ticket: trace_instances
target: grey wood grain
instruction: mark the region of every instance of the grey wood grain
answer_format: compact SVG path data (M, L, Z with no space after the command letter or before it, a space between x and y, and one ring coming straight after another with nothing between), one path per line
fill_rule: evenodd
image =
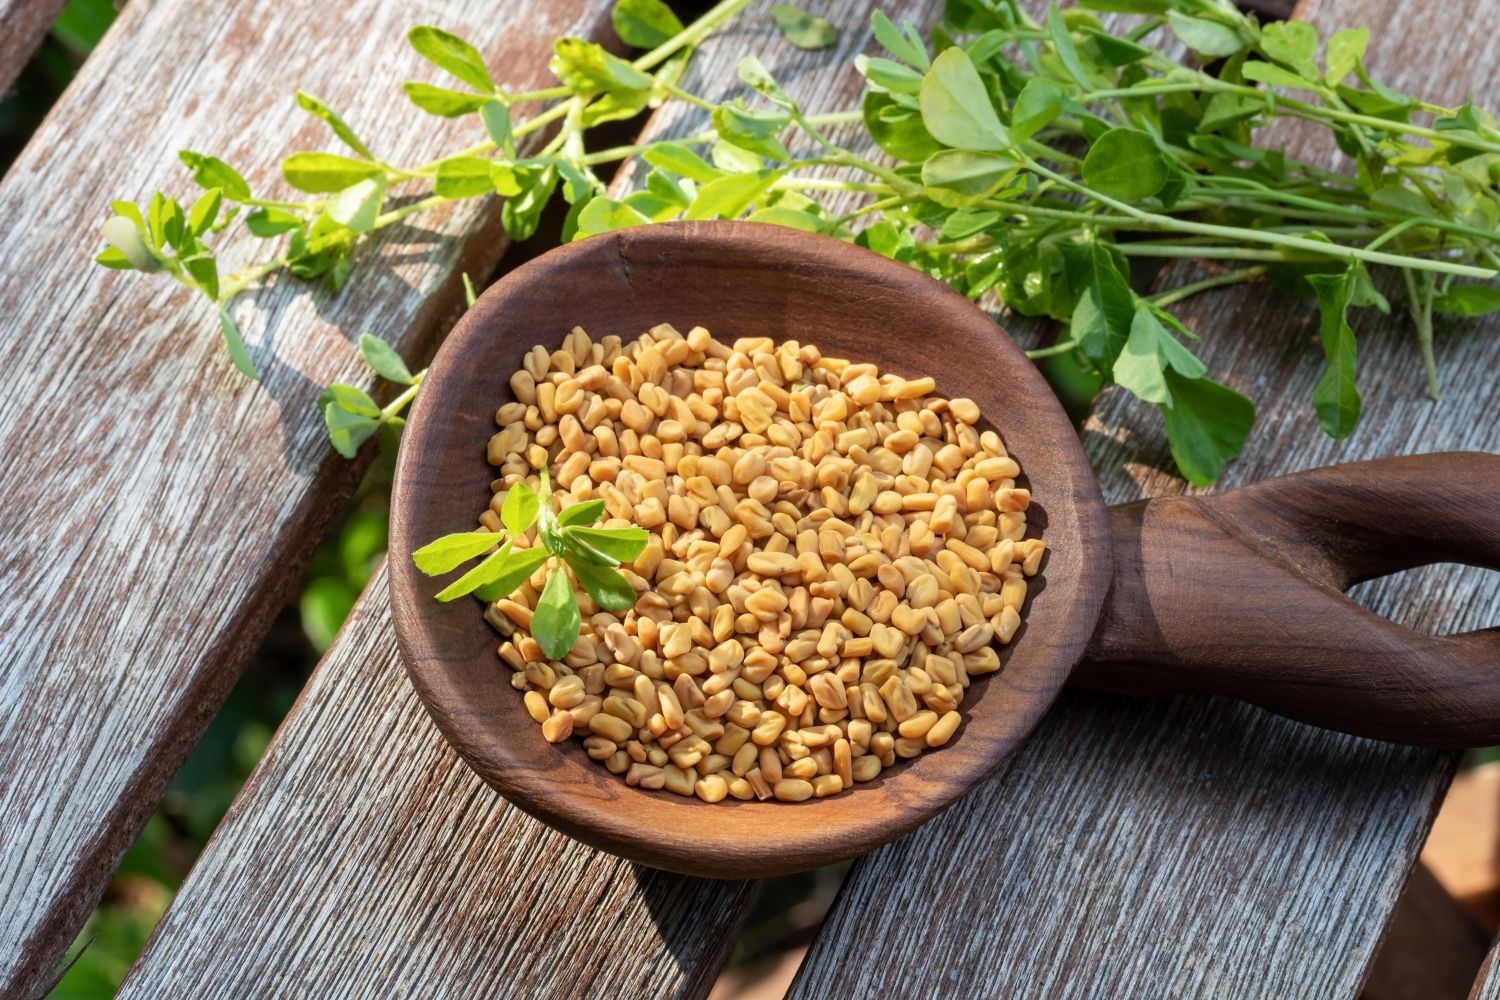
M67 0L0 0L0 95L4 95L46 36L52 24L65 5Z
M329 992L380 996L420 990L421 996L691 996L706 992L753 897L751 884L691 880L641 869L585 847L517 813L466 769L427 720L399 666L380 573L179 893L125 985L124 996L314 996ZM868 5L846 0L823 11L846 29L838 49L807 54L781 41L759 3L704 46L681 86L714 97L737 88L734 64L747 52L756 52L798 98L817 110L849 106L860 87L848 61L868 40ZM669 104L649 121L643 136L661 136L704 127ZM926 0L914 16L935 18L940 0ZM621 195L634 179L618 177L614 190Z
M1453 755L1378 744L1318 731L1228 701L1140 701L1071 691L1059 702L1021 756L937 822L856 864L790 995L794 997L854 995L1061 997L1143 996L1212 997L1352 996L1357 990L1456 763ZM1420 362L1403 324L1364 314L1359 321L1366 423L1342 444L1319 432L1309 399L1321 366L1315 311L1258 285L1184 302L1177 312L1204 337L1202 355L1212 371L1255 399L1262 415L1243 458L1230 467L1219 489L1336 461L1447 448L1500 449L1494 421L1498 323L1439 337L1448 398L1438 406L1423 398ZM1298 15L1329 31L1361 22L1379 26L1370 62L1382 80L1441 100L1500 99L1487 73L1500 5L1431 6L1360 0L1320 0L1300 6ZM1170 456L1156 413L1111 391L1098 402L1084 429L1087 448L1111 502L1188 490L1169 470ZM1364 604L1416 628L1457 631L1500 622L1500 576L1442 566L1365 584L1356 593ZM897 873L921 871L924 890L892 890ZM1187 265L1167 269L1162 288L1202 275ZM873 941L881 941L879 962L848 960Z
M0 274L0 362L11 381L0 403L0 505L7 513L0 531L0 662L0 993L26 993L44 983L171 776L219 703L361 469L333 454L314 404L321 387L334 380L371 385L351 343L365 329L419 355L460 298L459 270L487 273L502 249L495 200L432 214L389 233L360 255L352 282L359 293L333 296L291 279L254 293L234 309L264 380L253 384L233 371L206 305L169 282L92 265L109 197L143 200L157 187L192 194L175 151L184 147L222 154L271 198L287 194L276 165L291 150L337 147L324 125L297 109L292 94L298 84L325 98L390 161L413 164L472 141L476 125L435 120L407 104L398 81L438 78L403 42L407 27L432 18L476 41L507 83L541 85L551 38L594 33L608 22L603 0L497 6L477 0L434 6L420 2L217 4L164 0L129 5L0 186ZM229 251L226 272L249 262L252 246Z
M120 993L122 997L422 997L702 996L722 963L757 887L754 883L689 879L637 866L589 849L527 817L482 783L437 732L410 686L393 641L383 565L205 852Z

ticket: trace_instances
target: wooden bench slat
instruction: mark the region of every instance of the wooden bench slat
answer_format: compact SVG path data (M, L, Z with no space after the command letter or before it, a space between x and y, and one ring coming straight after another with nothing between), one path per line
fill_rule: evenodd
M435 18L476 42L507 85L543 85L550 40L562 34L597 34L609 25L606 0L499 6L477 0L434 7L417 2L222 4L166 0L129 5L0 186L0 273L0 362L12 382L0 406L0 503L6 512L0 578L7 599L0 645L0 991L30 992L44 982L278 607L326 523L340 510L361 469L332 453L314 400L330 380L372 385L351 341L366 329L419 356L444 318L461 304L459 270L489 273L504 246L495 200L459 206L386 234L358 258L351 292L337 297L290 279L253 294L234 309L264 380L255 385L233 371L207 305L167 280L104 270L90 263L111 196L144 201L158 186L192 197L193 187L175 152L184 147L222 155L270 198L291 193L279 179L278 159L297 149L337 149L326 127L297 108L292 95L299 84L322 97L391 162L416 164L472 141L477 125L433 119L408 104L398 81L440 79L403 41L408 26ZM248 247L224 272L250 263Z
M66 4L66 0L0 0L0 23L4 29L0 34L0 96L7 91L47 36L51 26Z
M754 896L752 884L690 880L633 866L579 844L521 815L468 771L422 713L398 661L381 571L182 888L125 985L124 996L152 996L192 991L229 996L249 991L318 996L332 984L352 995L385 995L418 985L423 996L691 996L706 993ZM700 51L681 86L714 100L739 87L734 69L741 55L754 51L785 83L789 92L818 110L849 105L860 90L849 60L868 43L868 4L847 0L822 11L846 30L836 50L806 53L782 41L767 17L768 0L753 7ZM677 135L704 128L703 115L671 104L652 117L642 137ZM926 0L913 16L931 21L941 0ZM609 886L584 900L567 886ZM588 915L596 900L614 899L602 916ZM614 191L622 196L634 178L618 177ZM525 886L547 887L539 899L527 898Z
M203 855L122 992L121 997L200 996L701 996L707 991L755 894L755 883L687 879L640 867L589 849L533 820L486 787L439 735L408 682L393 641L383 566Z
M1255 709L1222 701L1138 701L1074 692L1063 697L1022 754L984 787L910 838L857 862L790 995L1002 995L1016 997L1117 996L1351 996L1356 992L1456 763L1454 755L1355 740L1297 725ZM1366 423L1342 444L1317 431L1309 400L1321 367L1315 310L1257 285L1177 306L1178 313L1205 336L1200 356L1258 403L1261 418L1244 457L1229 468L1221 489L1325 463L1419 450L1496 447L1493 336L1443 336L1439 351L1449 396L1437 407L1424 398L1421 368L1407 325L1365 312L1358 318ZM1441 100L1462 101L1467 89L1492 103L1500 93L1486 75L1498 11L1492 3L1481 12L1357 0L1321 0L1298 11L1326 31L1356 24L1378 25L1370 64L1386 82ZM1112 501L1182 491L1157 416L1117 391L1102 398L1084 430L1087 448ZM1500 615L1500 583L1492 574L1442 567L1361 586L1366 605L1414 627L1464 629L1492 625ZM1168 288L1196 273L1186 264L1169 270ZM871 941L881 942L878 962L863 960ZM897 893L896 878L919 878ZM1455 58L1456 35L1467 50Z

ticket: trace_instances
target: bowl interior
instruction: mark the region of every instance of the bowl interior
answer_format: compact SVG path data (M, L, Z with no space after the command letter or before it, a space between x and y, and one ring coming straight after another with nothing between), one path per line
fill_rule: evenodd
M648 865L715 877L757 877L819 866L868 851L924 822L993 769L1027 735L1060 689L1095 625L1108 577L1105 511L1073 428L1033 365L981 311L958 294L902 264L838 241L780 227L728 222L694 222L634 228L559 248L516 270L480 297L439 351L406 430L394 488L390 569L394 624L412 681L442 731L479 774L518 806L581 840ZM484 459L496 407L512 398L507 381L533 343L557 346L573 326L630 339L659 322L707 327L722 339L757 335L814 343L826 354L866 362L908 377L934 375L940 395L971 397L1017 459L1033 493L1029 531L1048 542L1048 559L1032 586L1022 632L1002 653L1003 671L975 681L961 708L965 721L956 738L840 795L798 804L698 800L631 788L585 755L578 741L549 745L526 714L476 600L440 605L431 598L441 584L416 572L408 553L441 534L470 528L489 500L494 471Z

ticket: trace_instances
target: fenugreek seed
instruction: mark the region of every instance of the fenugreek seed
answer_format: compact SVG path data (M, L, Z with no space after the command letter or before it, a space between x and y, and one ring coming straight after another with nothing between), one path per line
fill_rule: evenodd
M603 737L595 735L585 738L583 742L586 752L591 759L603 761L613 756L618 750L617 744Z
M774 577L797 573L800 567L796 557L785 552L755 552L750 555L746 563L750 570L763 576Z
M666 776L661 767L640 763L632 763L626 773L626 785L648 789L660 789L664 787Z
M583 680L575 675L561 678L554 684L548 693L547 699L553 707L564 709L570 709L582 703L586 694Z
M925 734L926 745L930 747L938 747L947 743L957 730L961 721L961 717L957 711L948 711Z
M961 653L970 653L990 643L995 636L995 628L988 622L983 622L971 626L965 629L954 642L954 648Z
M633 731L631 723L615 715L601 711L588 720L588 728L594 733L620 743L629 739Z
M898 731L902 737L915 740L923 738L939 719L937 713L928 710L918 712L899 724Z
M854 782L866 782L878 777L882 769L880 760L875 755L864 755L853 760L851 769Z
M548 719L550 711L546 697L540 691L528 690L524 697L524 704L528 713L535 722L542 723Z
M745 779L751 786L756 798L761 801L770 800L774 795L774 791L758 768L746 773Z
M792 802L802 802L814 796L814 785L809 781L793 778L783 778L774 784L774 793L777 800Z
M561 742L571 736L574 726L573 717L566 711L559 710L547 718L542 724L542 734L547 741L553 743Z
M1015 607L1007 604L992 622L994 636L1003 644L1008 644L1013 638L1021 623L1021 619L1019 613Z
M978 406L970 399L963 397L956 397L949 400L948 406L949 410L957 420L966 425L976 424L980 418L980 412Z
M729 790L728 783L716 772L699 779L694 785L694 791L698 798L706 802L713 803L721 801L727 796Z

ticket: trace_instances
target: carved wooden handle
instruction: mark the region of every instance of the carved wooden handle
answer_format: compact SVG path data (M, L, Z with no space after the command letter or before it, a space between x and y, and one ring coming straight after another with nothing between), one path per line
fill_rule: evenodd
M1419 634L1361 608L1342 593L1356 582L1411 567L1447 561L1500 569L1500 454L1445 453L1334 466L1280 478L1218 496L1158 498L1110 509L1115 573L1101 622L1073 679L1084 685L1131 693L1189 692L1230 695L1302 721L1360 735L1405 743L1458 747L1500 744L1500 627L1443 638Z

